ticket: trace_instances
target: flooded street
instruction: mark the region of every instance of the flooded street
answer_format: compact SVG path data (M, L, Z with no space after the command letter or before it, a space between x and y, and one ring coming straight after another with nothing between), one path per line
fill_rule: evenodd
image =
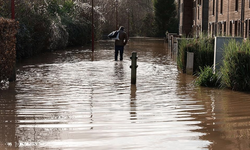
M250 97L248 93L236 92L229 90L222 90L209 88L195 87L192 84L194 77L180 73L177 68L175 57L167 48L167 44L164 44L163 40L134 38L130 40L129 45L125 47L124 61L114 61L113 41L98 41L94 54L88 47L77 48L70 50L42 54L38 57L26 60L18 64L17 79L16 83L11 83L8 89L0 91L0 150L81 150L85 149L102 150L117 150L121 149L138 150L153 150L157 149L168 150L245 150L250 149ZM137 85L130 85L131 72L130 67L130 55L135 50L138 56Z

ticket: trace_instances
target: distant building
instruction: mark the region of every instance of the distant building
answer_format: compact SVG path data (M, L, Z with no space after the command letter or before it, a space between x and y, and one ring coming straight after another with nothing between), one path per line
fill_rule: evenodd
M189 35L192 31L193 35L199 35L200 32L208 32L209 35L216 36L231 36L235 37L237 36L247 38L249 38L250 22L250 0L178 0L179 12L179 35Z
M219 36L221 35L226 36L231 36L236 37L236 36L248 38L249 36L249 29L250 9L250 1L248 0L210 0L209 3L209 9L210 7L209 16L209 31L212 35Z
M193 16L192 18L193 12L193 5L192 0L180 0L178 1L179 11L179 35L185 35L187 36L191 34L193 21Z
M202 32L208 32L208 12L209 4L208 0L180 0L178 1L179 11L179 19L180 17L179 24L179 34L182 35L188 35L192 34L197 36Z

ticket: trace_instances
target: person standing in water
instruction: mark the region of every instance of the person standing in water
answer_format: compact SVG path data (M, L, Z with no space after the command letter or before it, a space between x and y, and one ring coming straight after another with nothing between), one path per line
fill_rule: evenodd
M118 53L120 53L120 61L124 60L123 59L124 47L127 43L128 41L127 33L123 30L126 29L122 26L120 26L119 31L119 39L116 39L115 42L115 61L119 60L118 59Z

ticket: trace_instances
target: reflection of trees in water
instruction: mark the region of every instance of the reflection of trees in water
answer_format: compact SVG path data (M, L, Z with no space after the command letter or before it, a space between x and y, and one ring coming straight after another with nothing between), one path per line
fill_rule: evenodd
M0 148L5 148L5 149L9 148L13 148L17 145L18 141L18 140L15 135L17 126L16 123L16 107L15 90L13 90L12 86L14 86L13 83L11 83L9 89L1 91L0 89Z
M60 110L60 108L56 108L51 112L43 112L43 108L37 108L34 110L39 112L35 112L31 111L30 113L32 114L26 114L27 111L22 111L26 109L33 109L28 107L30 106L26 106L25 108L21 109L18 110L18 115L23 116L18 118L24 122L25 123L20 122L18 127L16 130L16 136L18 139L18 145L21 145L25 147L33 148L40 147L43 143L47 143L49 141L60 140L62 134L66 127L64 128L59 126L62 124L63 126L63 123L67 124L67 120L71 119L72 115L68 110L66 111ZM49 108L44 108L47 109Z
M44 142L46 143L47 141L60 140L60 133L61 133L63 129L61 128L53 128L39 127L38 128L39 124L32 124L27 127L24 127L18 128L16 135L17 136L19 141L18 145L26 146L30 148L35 148L40 145Z
M60 120L68 118L68 114L61 113L55 112L43 113L35 114L35 112L22 111L22 107L24 109L34 109L32 105L32 108L28 104L24 104L19 102L19 107L17 102L16 95L15 87L11 87L16 83L11 83L9 90L0 91L0 148L7 149L11 149L15 148L24 147L35 148L40 144L45 141L52 140L60 138L60 134L62 130L61 128L52 128L48 125L60 124L56 122L46 123L46 121L51 120ZM40 120L44 120L43 122L39 123ZM34 114L28 114L32 112Z

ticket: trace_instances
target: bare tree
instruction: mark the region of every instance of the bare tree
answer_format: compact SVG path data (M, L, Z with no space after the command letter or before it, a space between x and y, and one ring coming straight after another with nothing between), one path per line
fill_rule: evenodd
M103 23L102 27L103 29L103 33L106 34L113 30L117 30L117 25L120 26L125 26L126 29L130 31L131 35L142 35L143 30L142 32L143 21L149 13L153 14L153 5L152 0L101 0L94 0L95 2L94 4L96 9L104 16L105 20Z

